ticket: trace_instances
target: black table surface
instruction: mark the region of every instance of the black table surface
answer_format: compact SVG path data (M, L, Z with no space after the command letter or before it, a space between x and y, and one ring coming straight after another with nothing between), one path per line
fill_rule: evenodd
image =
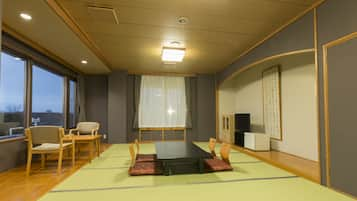
M158 160L183 159L184 158L212 158L211 154L203 150L192 142L156 142L155 145L157 157Z

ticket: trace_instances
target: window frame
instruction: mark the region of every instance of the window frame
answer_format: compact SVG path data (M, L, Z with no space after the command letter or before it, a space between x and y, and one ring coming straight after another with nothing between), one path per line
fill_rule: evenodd
M28 78L28 61L24 55L20 54L6 48L3 48L0 53L2 54L4 53L15 58L19 58L24 61L24 81L23 96L24 94L23 103L23 125L25 129L27 126L27 96L28 90L27 86ZM24 132L23 134L11 135L4 136L0 136L0 141L2 140L6 140L10 138L15 138L24 136ZM1 54L0 57L2 56ZM1 62L0 64L1 66Z
M75 128L77 123L77 108L78 104L77 100L78 98L78 94L77 89L78 83L77 79L71 78L67 78L67 109L66 111L67 115L67 119L66 123L67 123L66 127L67 129L71 129L72 128L70 124L71 124L70 119L70 100L71 87L70 83L73 82L75 83L74 104L74 120L75 124L73 128Z
M63 89L62 93L63 97L62 102L62 106L63 120L62 118L63 124L63 128L67 128L66 120L67 116L67 108L66 110L67 104L66 102L67 98L67 85L66 83L68 78L65 75L58 73L55 71L42 65L42 64L36 62L32 62L31 65L31 106L30 104L31 109L31 113L29 114L30 116L29 126L32 126L32 121L31 123L32 117L32 108L33 104L32 100L33 96L32 90L33 84L33 73L34 67L41 69L57 76L61 77L63 81L62 80Z
M5 35L2 39L1 53L4 53L14 57L17 57L21 59L25 62L24 69L25 73L24 82L24 118L23 120L25 129L32 126L31 117L32 119L32 96L33 76L32 72L33 70L33 66L36 66L51 73L55 74L59 76L63 77L63 96L64 100L62 101L63 107L63 127L68 130L69 126L69 93L70 89L69 82L73 81L78 85L78 81L76 77L78 73L71 70L59 63L54 61L50 58L38 52L30 47L15 39L10 36ZM18 138L23 140L24 136L24 132L22 135L4 136L0 137L0 142ZM77 85L76 88L76 95L75 100L78 98ZM76 109L78 107L78 103L79 102L75 101L75 107ZM75 116L78 116L78 111L75 109ZM63 68L63 72L60 71L59 68ZM75 122L77 123L77 118L74 118Z

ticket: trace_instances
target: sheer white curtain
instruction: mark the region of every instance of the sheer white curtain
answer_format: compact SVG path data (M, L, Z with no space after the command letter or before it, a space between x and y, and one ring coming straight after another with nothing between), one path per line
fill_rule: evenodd
M139 114L139 128L164 127L185 127L186 115L186 108L185 85L184 77L160 76L142 76L140 95Z

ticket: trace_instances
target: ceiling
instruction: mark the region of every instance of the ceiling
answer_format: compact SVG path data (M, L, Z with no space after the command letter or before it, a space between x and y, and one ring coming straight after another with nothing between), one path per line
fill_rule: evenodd
M75 37L80 41L75 33L69 34L64 32L71 31L64 22L44 1L32 0L28 1L14 0L5 0L3 20L6 24L34 41L38 42L55 54L71 63L77 62L83 55L94 60L102 60L92 64L97 71L89 68L91 60L85 68L76 64L83 72L92 73L105 73L109 71L105 65L113 70L126 70L133 73L161 73L165 72L184 73L214 73L221 70L234 61L235 58L319 0L193 0L74 0L56 0L57 4L67 13L96 46L104 58L100 57L88 46L75 42ZM161 60L161 51L163 46L167 46L173 41L179 41L186 50L186 55L183 62L175 65L165 65ZM117 25L110 15L105 16L99 12L94 12L87 6L93 6L113 8L116 12L119 23ZM34 22L26 24L18 18L18 11L25 9L34 14ZM188 16L188 23L183 25L178 23L178 16Z
M110 73L110 69L84 44L82 42L64 22L52 10L44 0L4 0L3 3L3 17L2 15L3 24L9 27L17 33L21 35L27 40L29 40L44 48L49 52L65 61L73 68L81 72L96 74ZM33 19L27 22L20 18L19 15L22 12L29 13ZM87 65L82 65L80 61L84 59L89 61Z

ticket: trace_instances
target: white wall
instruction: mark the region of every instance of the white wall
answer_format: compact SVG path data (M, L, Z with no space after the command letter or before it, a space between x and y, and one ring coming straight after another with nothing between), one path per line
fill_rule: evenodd
M263 108L262 73L264 69L276 64L281 64L281 90L282 120L282 131L283 141L278 141L272 140L272 149L281 151L308 159L318 161L317 120L317 106L315 90L315 67L313 54L304 54L284 58L271 62L259 65L247 71L240 74L232 81L235 89L235 100L234 109L236 113L250 113L251 117L252 131L257 132L264 132ZM220 102L219 104L226 112L231 104L226 104L227 101L220 101L225 97L219 97ZM222 102L227 105L221 106Z
M235 89L231 82L230 84L223 86L222 85L218 93L219 99L218 98L219 109L218 107L219 113L219 131L218 136L219 134L219 139L223 139L222 135L223 131L223 124L222 115L225 114L234 114L235 110Z

